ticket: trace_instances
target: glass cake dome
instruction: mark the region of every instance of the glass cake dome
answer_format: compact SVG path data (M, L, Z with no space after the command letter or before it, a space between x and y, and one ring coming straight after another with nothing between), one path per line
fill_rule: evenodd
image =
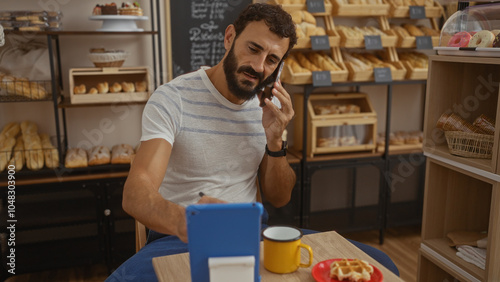
M458 11L448 18L441 31L439 46L435 48L440 55L444 53L439 51L461 50L472 51L485 51L490 53L482 54L475 54L474 52L467 54L461 54L459 55L480 56L500 56L500 3L494 4L481 4L467 7Z

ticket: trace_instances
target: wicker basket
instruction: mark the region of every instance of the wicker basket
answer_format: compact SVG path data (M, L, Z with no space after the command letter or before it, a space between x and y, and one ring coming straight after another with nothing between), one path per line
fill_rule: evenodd
M463 132L459 131L446 131L445 134L449 149L450 153L454 155L471 158L476 158L491 159L494 139L494 135L489 135Z
M128 55L128 53L120 51L107 51L109 52L99 53L90 53L88 54L89 58L94 64L95 66L100 68L105 67L121 67L123 64Z

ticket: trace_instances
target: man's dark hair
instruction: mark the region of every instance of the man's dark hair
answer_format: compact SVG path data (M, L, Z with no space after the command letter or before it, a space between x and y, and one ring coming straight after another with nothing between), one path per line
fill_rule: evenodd
M296 28L291 16L278 5L274 5L263 3L255 3L246 7L240 14L233 24L235 28L237 38L249 23L253 21L259 21L264 20L266 24L272 32L283 38L289 38L290 40L288 49L283 58L284 59L287 57L290 51L297 42Z

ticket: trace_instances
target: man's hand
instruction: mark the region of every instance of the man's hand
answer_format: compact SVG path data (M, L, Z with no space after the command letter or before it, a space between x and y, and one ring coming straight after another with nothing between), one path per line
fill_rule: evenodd
M281 149L281 145L282 135L288 124L293 118L295 113L293 107L290 95L281 84L281 82L275 82L272 92L275 97L280 101L281 107L280 109L269 99L265 98L266 107L263 107L263 116L262 123L265 130L268 146L271 151L277 151Z

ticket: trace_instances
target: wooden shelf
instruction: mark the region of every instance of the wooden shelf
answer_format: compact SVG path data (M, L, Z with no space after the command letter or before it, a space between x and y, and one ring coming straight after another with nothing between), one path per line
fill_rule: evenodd
M29 34L32 35L45 35L60 36L58 35L65 36L69 36L76 35L74 36L89 35L155 35L159 33L156 31L133 31L127 32L117 31L113 32L95 31L69 31L64 30L60 31L5 31L6 34L10 34L25 35Z

